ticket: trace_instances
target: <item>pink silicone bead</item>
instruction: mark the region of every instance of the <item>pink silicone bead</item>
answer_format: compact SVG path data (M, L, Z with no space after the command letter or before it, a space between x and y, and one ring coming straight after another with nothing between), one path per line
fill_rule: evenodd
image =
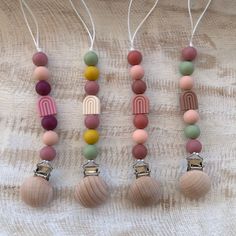
M192 124L196 123L199 119L199 115L197 111L195 110L189 110L185 112L183 116L183 118L184 122L188 124Z
M40 157L42 160L46 160L51 161L56 157L56 152L54 148L50 146L47 146L43 147L40 151Z
M181 89L188 90L192 89L192 88L194 84L193 78L189 76L184 76L182 77L181 78L179 84L179 85Z
M138 129L134 131L132 136L133 140L137 143L142 144L146 142L148 138L148 135L146 131L142 129Z
M132 79L137 80L142 79L144 75L144 70L142 66L140 65L134 65L136 66L132 66L130 69L130 75Z
M43 66L38 66L40 67L36 67L33 73L33 78L36 80L45 80L49 79L49 72L48 68Z
M46 145L51 146L56 144L57 143L58 143L59 138L57 133L53 131L46 131L43 135L43 143Z
M190 153L191 155L193 152L200 153L202 149L202 145L199 141L195 139L192 139L188 141L186 145L186 151Z

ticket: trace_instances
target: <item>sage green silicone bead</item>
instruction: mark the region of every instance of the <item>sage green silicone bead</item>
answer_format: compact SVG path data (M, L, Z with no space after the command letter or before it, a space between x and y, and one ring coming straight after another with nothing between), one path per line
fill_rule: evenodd
M198 138L200 134L200 130L199 126L195 125L189 125L185 128L184 132L186 137L189 138L194 139Z
M185 75L190 75L192 74L194 70L194 66L192 62L188 61L182 61L179 65L179 70L182 75L187 76Z
M97 157L98 153L96 145L86 145L83 149L83 154L85 158L89 160L93 160Z
M97 65L98 61L98 57L96 53L94 51L90 51L86 53L84 57L84 61L86 65L90 66L94 66Z

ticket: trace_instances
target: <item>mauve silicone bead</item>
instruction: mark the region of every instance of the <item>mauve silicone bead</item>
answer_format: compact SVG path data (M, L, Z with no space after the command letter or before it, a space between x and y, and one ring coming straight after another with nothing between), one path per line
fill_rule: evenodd
M49 83L46 81L42 80L38 82L37 83L35 89L38 94L42 96L44 96L48 95L51 91L51 87Z
M197 55L197 50L193 47L189 46L182 49L182 57L184 60L191 61L195 59Z
M133 121L134 126L139 129L145 129L143 128L147 127L148 123L148 119L147 115L143 114L137 114L139 115L135 115Z
M191 155L193 152L200 153L202 149L202 145L198 140L194 139L192 141L192 139L188 141L186 145L186 151L190 153Z
M134 82L133 80L132 89L135 94L143 94L146 90L147 87L145 82L142 80L135 80Z
M99 119L98 115L87 115L85 118L84 122L86 127L89 129L96 129L99 125L100 121L99 123Z
M36 52L33 56L32 60L33 62L36 66L46 66L48 62L48 58L46 54L42 52Z
M99 91L99 86L97 82L95 81L89 81L89 79L86 83L84 88L86 93L88 94L86 95L96 95Z
M128 61L130 65L137 65L141 63L142 59L142 55L139 51L135 50L133 50L129 52L127 58Z
M47 146L43 147L40 151L40 158L43 160L52 161L56 156L56 152L54 148L50 146Z
M133 157L137 159L144 159L146 157L147 153L147 148L142 144L138 144L134 146L132 150Z
M45 116L47 117L43 117L41 121L41 123L42 127L46 130L54 130L57 126L57 119L53 116Z

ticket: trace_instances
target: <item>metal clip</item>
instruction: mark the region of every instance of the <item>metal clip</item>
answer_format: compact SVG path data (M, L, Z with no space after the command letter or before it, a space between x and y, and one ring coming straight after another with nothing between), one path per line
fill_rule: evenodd
M145 162L142 160L137 160L135 164L134 163L133 167L135 171L134 174L136 175L136 179L137 178L144 176L150 176L150 172L151 172L149 169L149 164Z
M194 151L191 155L186 158L188 163L187 167L187 171L194 170L200 170L202 171L204 166L203 163L203 158L201 157L199 153L196 153Z
M98 176L100 172L99 171L99 165L92 160L89 160L88 162L83 165L84 173L84 177L89 176Z
M49 180L50 174L53 169L51 165L48 161L44 160L43 161L38 163L37 166L36 170L34 170L34 175L37 176L44 178L47 180Z

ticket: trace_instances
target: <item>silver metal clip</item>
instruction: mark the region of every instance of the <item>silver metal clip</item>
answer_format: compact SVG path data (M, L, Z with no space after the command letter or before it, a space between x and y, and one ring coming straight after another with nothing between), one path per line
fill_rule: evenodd
M37 176L44 178L47 180L49 180L50 174L53 169L50 163L48 162L50 161L43 160L43 161L38 163L36 169L35 171L34 169L34 175Z
M137 160L133 166L134 170L135 170L134 174L136 175L136 179L137 178L144 176L150 176L150 172L151 172L149 169L149 164L145 162L142 160Z
M202 171L204 166L203 163L203 158L199 155L201 154L193 152L191 155L186 158L187 160L188 165L187 166L187 171L194 170L200 170Z
M84 177L89 176L98 176L100 172L99 171L99 166L98 164L93 161L95 160L89 160L88 162L83 165L84 173Z

